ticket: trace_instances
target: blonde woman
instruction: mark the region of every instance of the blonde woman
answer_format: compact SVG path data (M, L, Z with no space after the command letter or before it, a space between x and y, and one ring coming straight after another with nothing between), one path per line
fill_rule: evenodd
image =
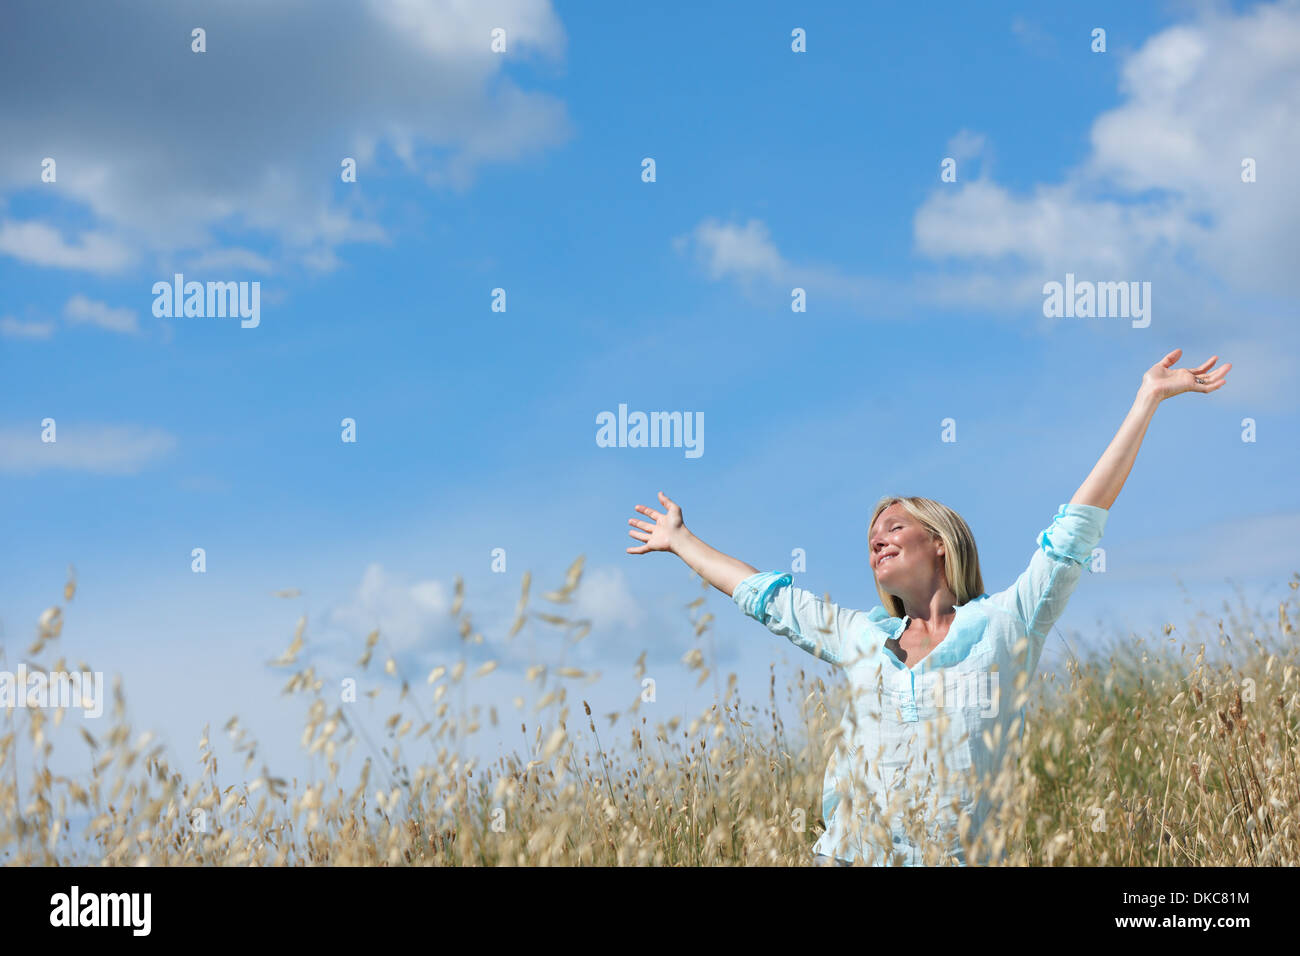
M1027 568L1010 587L991 595L984 591L975 541L964 519L946 506L926 498L889 496L876 503L869 525L869 562L882 603L867 611L842 609L793 584L790 574L762 572L705 544L685 527L680 506L660 492L661 511L636 505L649 520L629 519L631 537L644 543L626 552L671 551L757 621L822 660L845 669L852 695L824 781L822 807L827 828L813 847L816 864L966 865L963 837L980 836L982 847L1001 846L995 835L982 830L992 804L985 785L1002 765L1009 741L1023 731L1023 687L1036 670L1048 631L1062 614L1102 535L1110 507L1127 479L1154 411L1161 401L1186 391L1211 392L1223 386L1230 363L1212 371L1218 355L1196 368L1172 369L1182 350L1176 349L1146 372L1131 410L1091 473L1038 538Z

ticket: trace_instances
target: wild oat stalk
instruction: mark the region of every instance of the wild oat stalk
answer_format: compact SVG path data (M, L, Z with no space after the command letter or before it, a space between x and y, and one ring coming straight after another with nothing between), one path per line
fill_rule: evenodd
M170 768L161 745L130 728L121 682L115 683L110 721L103 731L65 728L61 709L7 708L0 717L0 861L18 865L91 862L115 865L806 865L818 832L822 779L846 701L843 677L816 663L794 671L785 691L799 724L787 729L778 706L775 666L764 708L741 701L734 674L697 719L650 722L652 706L637 696L625 709L605 715L618 731L607 748L586 700L587 730L568 728L570 684L598 677L564 665L565 647L588 636L591 623L528 610L528 576L507 641L535 622L557 629L532 643L553 652L527 672L543 695L521 725L525 754L510 752L481 767L458 751L468 735L478 731L481 708L466 705L491 678L491 665L468 674L465 658L438 665L417 693L386 651L401 692L383 728L366 728L358 708L328 700L312 667L296 671L284 691L305 697L304 750L329 767L323 779L289 782L257 763L258 743L234 717L223 728L244 765L219 769L206 727L199 738L199 771L191 776ZM1017 761L985 786L995 808L984 836L967 844L972 859L990 848L1012 865L1275 866L1300 864L1300 766L1296 756L1300 669L1292 624L1299 574L1275 616L1226 611L1202 637L1197 621L1148 641L1131 636L1036 682ZM62 671L68 662L55 656L76 590L70 577L62 604L45 611L24 660L29 670ZM716 654L706 662L694 644L713 619L703 615L683 622L686 667L716 675ZM70 778L48 766L56 744L85 749L86 771ZM369 749L357 787L346 793L339 783L340 759L361 743ZM923 839L934 808L920 792L906 810L909 829ZM581 584L581 558L545 600L568 605ZM470 625L459 586L455 610L465 644L488 641ZM278 665L293 667L308 636L300 625ZM70 836L69 812L79 808L90 819L80 840ZM363 668L384 637L377 631L365 640ZM462 702L459 715L447 714L452 694ZM646 673L644 653L637 663L637 681Z

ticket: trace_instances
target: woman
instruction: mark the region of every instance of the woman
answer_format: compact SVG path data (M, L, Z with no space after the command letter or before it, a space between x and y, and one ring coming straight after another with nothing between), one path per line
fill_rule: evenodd
M626 549L629 555L670 550L747 613L802 649L846 670L852 695L823 785L823 815L828 827L814 846L815 863L967 864L964 837L997 858L1004 849L998 836L981 829L992 807L988 789L1003 763L1011 736L1023 732L1024 687L1034 674L1048 631L1058 619L1102 535L1108 512L1129 474L1148 425L1159 402L1186 391L1211 392L1223 386L1230 363L1211 371L1219 356L1194 369L1173 369L1182 351L1177 348L1145 373L1135 401L1117 434L1085 481L1040 535L1026 571L1009 588L992 595L984 592L974 538L959 515L937 502L917 497L885 497L876 505L869 526L869 559L882 603L868 612L842 609L792 585L790 574L760 571L703 543L685 527L680 507L661 492L662 512L637 504L636 510L654 522L629 518L630 535L644 544Z

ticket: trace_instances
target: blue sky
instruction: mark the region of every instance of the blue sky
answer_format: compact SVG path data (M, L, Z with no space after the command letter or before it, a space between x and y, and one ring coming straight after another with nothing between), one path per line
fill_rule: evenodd
M319 14L321 4L6 3L0 36L0 639L11 670L74 564L79 582L58 652L124 678L133 718L190 761L202 727L240 713L273 765L308 770L296 751L304 701L275 697L290 672L266 668L307 614L305 660L332 677L354 675L363 637L376 626L431 710L424 674L438 663L503 661L468 700L512 715L530 653L604 674L569 693L606 712L636 698L633 663L643 650L660 686L656 717L695 713L708 696L680 660L696 643L684 608L699 586L670 555L626 556L631 508L668 491L698 536L760 568L788 568L792 548L808 553L800 584L856 607L878 604L866 560L865 520L882 494L924 494L956 508L976 532L987 590L1006 588L1119 427L1145 369L1179 346L1188 365L1217 354L1235 366L1223 390L1179 396L1160 408L1106 528L1107 572L1084 580L1061 627L1084 642L1217 610L1238 585L1267 608L1283 598L1297 562L1297 296L1300 8L1296 3L888 6L763 3L683 5L680 10L516 0L472 5L374 1ZM720 665L761 702L771 661L822 668L709 593ZM155 318L151 287L178 272L195 281L261 282L261 324L246 330L233 318ZM1065 277L1153 283L1151 319L1044 317L1042 285ZM533 571L534 608L580 553L587 567L575 612L594 621L592 635L568 648L540 622L506 641L523 570ZM596 415L628 408L702 413L705 449L597 447ZM484 645L465 647L449 611L457 573ZM357 158L358 182L340 182L342 158ZM207 30L207 53L190 51L192 27ZM939 181L943 158L956 159L957 182ZM806 289L807 312L791 312L792 288ZM40 442L43 419L57 421L57 443ZM1256 160L1257 182L1241 182L1242 158ZM357 442L341 442L341 419L355 419ZM194 547L206 549L207 572L190 571ZM506 52L489 49L493 27L506 29ZM807 53L791 51L792 29L806 30ZM943 419L956 420L957 442L940 441ZM366 703L374 730L392 709ZM492 549L506 549L506 572L491 571ZM56 182L40 181L44 158L56 160ZM1092 52L1093 28L1106 29L1106 52Z

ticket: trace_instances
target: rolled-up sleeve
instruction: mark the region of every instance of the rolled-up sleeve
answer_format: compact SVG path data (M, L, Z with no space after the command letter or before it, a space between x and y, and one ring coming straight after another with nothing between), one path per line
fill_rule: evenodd
M1068 559L1086 567L1090 564L1093 550L1101 540L1109 510L1094 506L1079 504L1061 505L1050 526L1042 532L1039 538L1039 546L1056 560Z
M732 596L735 603L749 616L762 623L775 634L788 638L794 645L826 662L839 665L844 663L848 650L855 646L855 636L861 628L874 626L865 612L841 608L793 585L791 574L774 572L760 572L741 581Z
M745 614L766 625L768 621L766 612L767 604L777 589L792 583L791 574L768 571L754 574L740 582L732 596L733 600Z
M1101 539L1108 515L1107 509L1081 504L1065 504L1060 506L1050 525L1037 537L1037 546L1027 568L1010 588L991 596L990 600L1018 618L1023 626L1029 639L1028 667L1036 667L1046 635L1061 616L1085 569L1090 567L1093 550Z

